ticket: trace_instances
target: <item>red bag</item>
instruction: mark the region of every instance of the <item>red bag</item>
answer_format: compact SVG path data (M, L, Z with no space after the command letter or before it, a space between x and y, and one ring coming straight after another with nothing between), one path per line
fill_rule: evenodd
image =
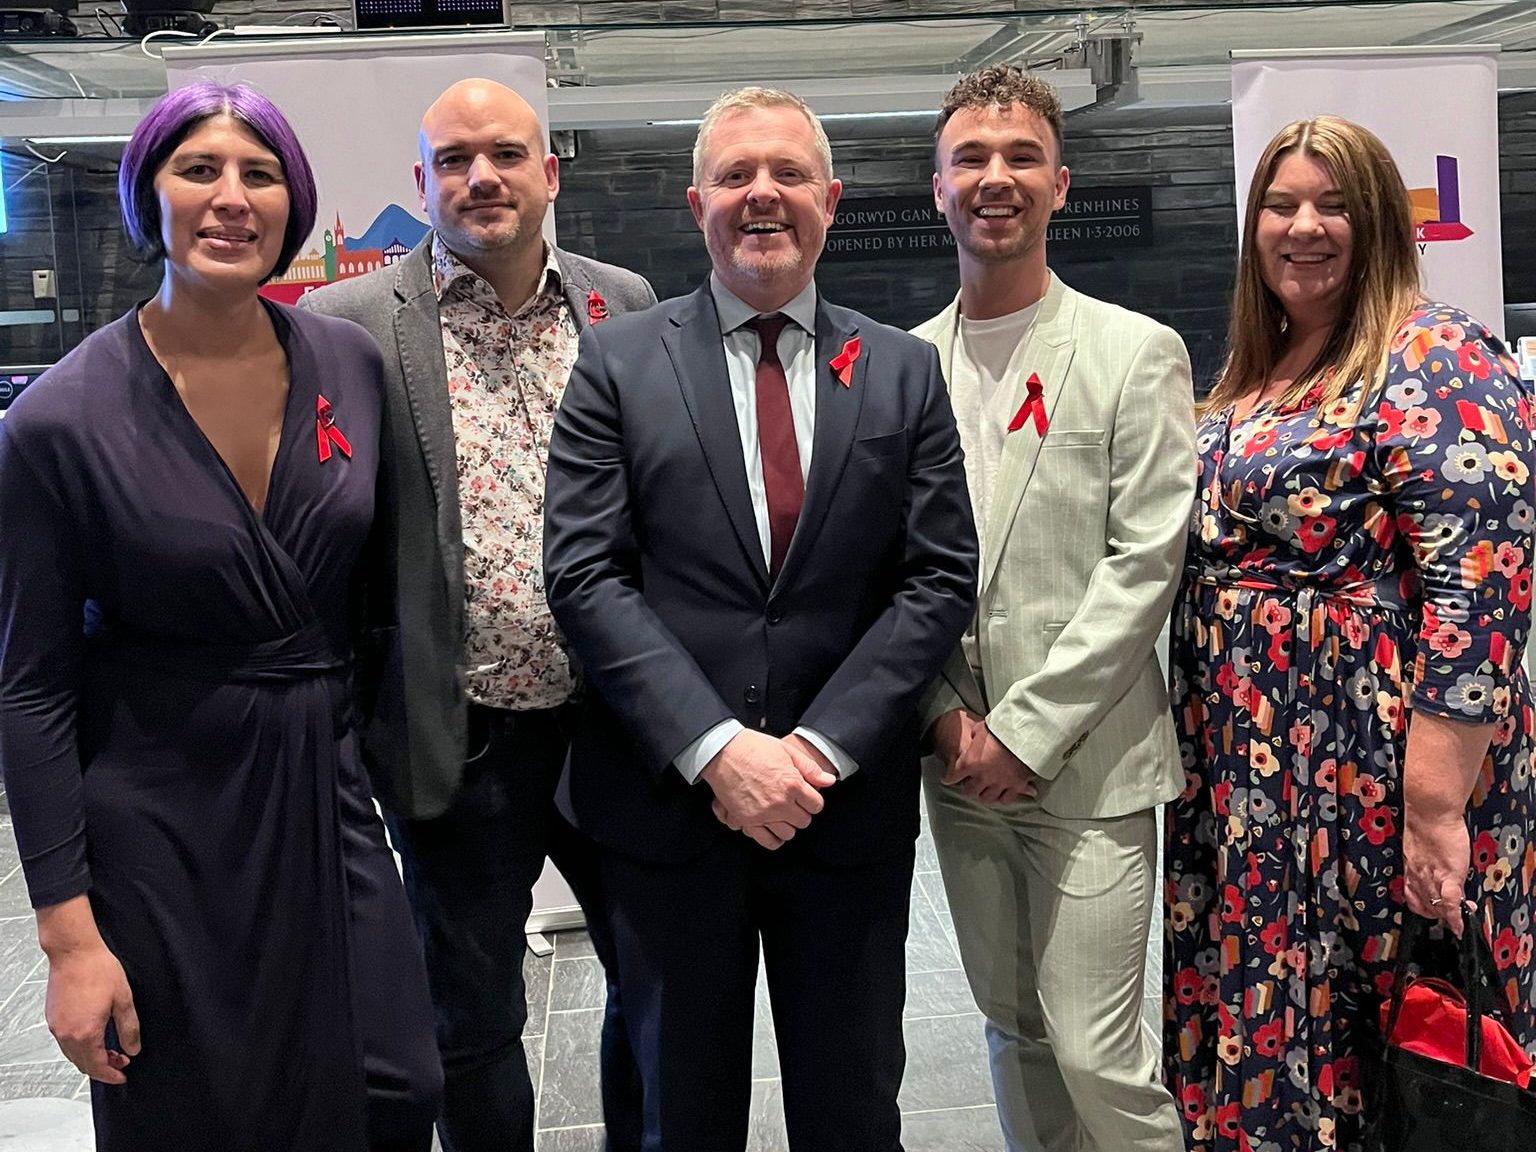
M1466 1001L1460 991L1444 980L1420 977L1409 984L1401 996L1402 1004L1394 1030L1386 1037L1390 1045L1449 1064L1465 1065L1468 1033ZM1529 1088L1534 1063L1500 1022L1486 1014L1480 1020L1482 1041L1479 1072L1484 1076ZM1393 1001L1388 999L1380 1005L1382 1033L1386 1035ZM1478 931L1470 922L1466 930Z

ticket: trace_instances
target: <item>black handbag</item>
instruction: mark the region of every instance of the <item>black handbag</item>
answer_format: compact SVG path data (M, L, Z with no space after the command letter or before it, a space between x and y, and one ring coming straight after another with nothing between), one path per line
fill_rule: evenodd
M1499 980L1489 945L1471 915L1456 947L1461 991L1467 1006L1466 1058L1462 1064L1449 1063L1403 1049L1390 1043L1409 981L1408 966L1425 927L1432 923L1405 911L1392 1000L1370 1101L1374 1114L1365 1138L1365 1152L1536 1152L1536 1092L1480 1074L1483 1015L1497 1015Z

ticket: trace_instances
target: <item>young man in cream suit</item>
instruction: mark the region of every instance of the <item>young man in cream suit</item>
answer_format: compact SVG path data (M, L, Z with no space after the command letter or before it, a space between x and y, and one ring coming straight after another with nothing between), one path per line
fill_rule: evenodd
M1192 388L1186 351L1177 333L1142 316L1076 293L1051 273L1046 262L1046 225L1065 199L1070 173L1061 163L1061 108L1049 85L1010 66L996 66L964 78L948 93L939 119L934 194L958 245L961 288L955 303L914 332L937 345L959 425L982 551L977 615L926 704L933 752L924 773L932 827L968 980L985 1016L998 1109L1009 1152L1178 1152L1184 1147L1173 1100L1159 1081L1159 1052L1141 1021L1147 934L1158 899L1155 807L1181 792L1183 775L1155 648L1175 594L1195 485Z

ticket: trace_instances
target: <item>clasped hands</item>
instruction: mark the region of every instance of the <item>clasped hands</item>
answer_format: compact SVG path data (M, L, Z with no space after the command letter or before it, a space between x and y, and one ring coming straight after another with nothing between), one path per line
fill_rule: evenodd
M812 817L821 811L825 802L820 792L838 782L838 776L823 753L796 733L780 739L746 729L735 735L705 767L700 777L713 791L712 811L725 826L744 834L766 849L777 849L810 824Z
M998 806L1036 795L1037 776L988 729L983 718L965 709L954 709L940 716L931 727L933 749L945 767L944 784L960 788L966 795L985 805Z

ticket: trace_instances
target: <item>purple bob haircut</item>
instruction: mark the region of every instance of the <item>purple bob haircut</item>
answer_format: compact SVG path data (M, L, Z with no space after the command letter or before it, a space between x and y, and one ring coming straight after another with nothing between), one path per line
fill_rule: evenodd
M154 178L163 164L201 122L226 113L251 131L278 158L291 200L279 259L265 279L284 273L313 229L317 210L317 192L312 170L297 138L286 118L268 98L245 84L224 85L211 81L201 81L169 92L152 106L126 145L120 167L118 185L122 218L129 240L144 260L156 260L165 256Z

